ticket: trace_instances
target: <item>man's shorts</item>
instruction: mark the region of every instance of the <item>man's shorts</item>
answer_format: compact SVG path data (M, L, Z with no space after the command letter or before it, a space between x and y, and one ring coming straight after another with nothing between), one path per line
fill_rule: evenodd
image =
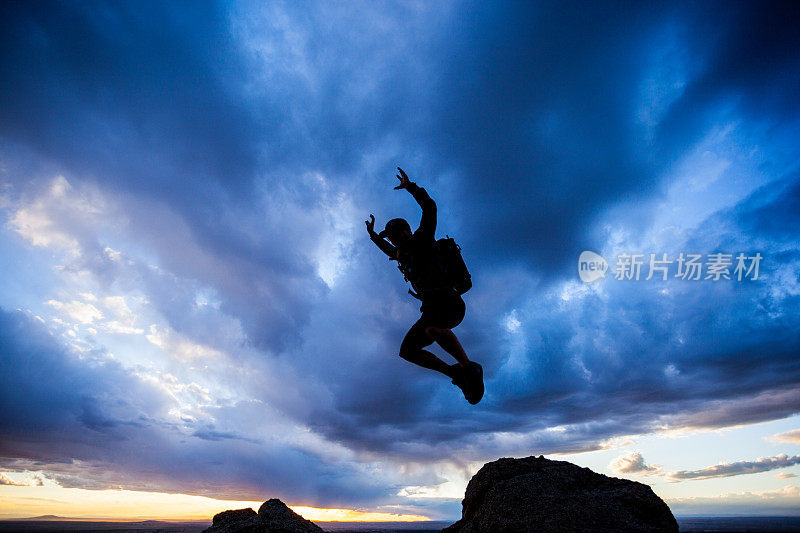
M420 308L422 315L416 323L426 326L432 326L445 329L450 329L455 327L460 324L465 315L465 304L460 295L454 294L453 295L439 296L425 299Z
M462 321L465 315L465 303L459 295L446 296L448 297L426 298L421 307L422 315L412 326L405 336L401 344L400 351L401 358L407 352L413 352L432 343L432 339L426 332L426 328L430 326L446 329L454 328Z

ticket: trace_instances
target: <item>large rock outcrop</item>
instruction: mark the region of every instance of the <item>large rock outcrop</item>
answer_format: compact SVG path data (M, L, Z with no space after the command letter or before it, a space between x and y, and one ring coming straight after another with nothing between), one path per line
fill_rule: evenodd
M260 506L258 514L250 508L235 510L230 510L219 513L213 517L212 526L203 531L203 533L324 533L321 528L291 510L281 501L277 499L270 499Z
M462 519L442 531L442 533L529 533L562 532L566 533L611 532L678 532L678 525L668 506L648 486L641 483L606 476L564 461L552 461L541 456L518 459L505 458L485 464L469 482L463 502Z

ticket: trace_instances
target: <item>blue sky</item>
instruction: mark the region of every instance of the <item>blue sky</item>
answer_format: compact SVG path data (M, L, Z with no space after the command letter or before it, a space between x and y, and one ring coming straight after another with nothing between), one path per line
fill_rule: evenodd
M679 513L789 513L800 509L800 334L800 148L800 41L797 4L745 2L659 4L420 2L396 3L67 3L5 2L0 5L0 287L0 492L21 509L48 491L62 496L111 489L255 502L276 496L293 505L457 519L466 482L482 463L500 457L544 454L650 484ZM369 241L362 222L373 212L380 226L395 216L418 220L418 207L406 192L392 190L398 164L433 196L439 207L438 234L456 236L473 277L465 321L455 330L470 356L484 365L487 393L481 405L469 406L448 380L408 364L396 355L403 335L420 313L400 274ZM762 255L758 276L725 280L645 279L650 255L717 254ZM604 256L610 267L605 278L586 284L578 276L578 256L586 249ZM623 281L613 275L620 254L643 254L643 278Z

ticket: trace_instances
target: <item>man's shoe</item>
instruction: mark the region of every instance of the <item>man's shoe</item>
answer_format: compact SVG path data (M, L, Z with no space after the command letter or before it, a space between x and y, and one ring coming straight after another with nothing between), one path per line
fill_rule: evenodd
M466 370L467 384L465 392L465 397L469 403L474 405L480 402L484 394L483 371L481 365L475 362L470 362Z
M478 363L470 362L465 369L459 364L450 365L455 374L451 382L459 387L462 391L466 400L473 405L479 403L484 393L484 387L482 377L482 368Z

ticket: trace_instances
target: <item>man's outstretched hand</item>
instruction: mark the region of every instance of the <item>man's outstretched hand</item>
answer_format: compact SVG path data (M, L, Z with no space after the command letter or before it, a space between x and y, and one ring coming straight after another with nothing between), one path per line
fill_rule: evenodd
M408 177L404 171L399 167L397 167L399 174L395 176L400 180L400 184L393 188L395 189L401 189L406 188L410 181Z
M370 216L370 220L365 221L366 226L369 234L371 236L375 233L374 230L375 219L373 215L371 213Z

